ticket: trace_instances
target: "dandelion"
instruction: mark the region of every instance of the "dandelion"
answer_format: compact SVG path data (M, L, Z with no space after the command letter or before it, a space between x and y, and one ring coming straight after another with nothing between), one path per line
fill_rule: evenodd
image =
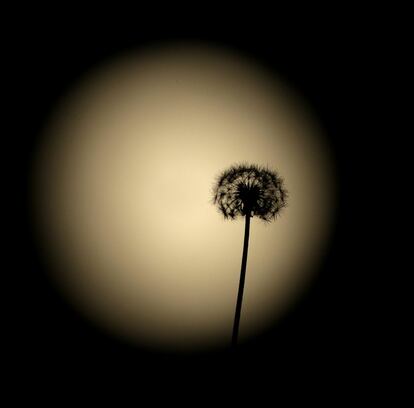
M234 347L237 343L246 270L250 227L250 218L257 217L265 222L272 222L280 213L281 209L285 207L287 203L287 192L283 185L283 179L274 171L256 165L240 164L231 167L219 175L213 189L214 199L214 203L225 218L233 220L239 217L245 217L245 231L240 278L233 329L232 340L232 344Z

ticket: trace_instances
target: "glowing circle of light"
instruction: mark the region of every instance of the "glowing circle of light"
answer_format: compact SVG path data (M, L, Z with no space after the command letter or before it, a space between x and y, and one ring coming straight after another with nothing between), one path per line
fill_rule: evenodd
M139 345L157 349L189 350L228 345L230 340L240 269L244 221L225 222L211 202L212 186L219 172L235 163L245 162L267 165L281 173L289 193L289 204L276 221L268 225L256 219L252 220L248 263L240 333L241 339L247 339L267 328L285 313L311 279L326 246L332 221L335 182L332 161L321 130L304 102L278 78L253 61L232 51L199 44L170 44L120 56L88 73L62 100L51 117L35 155L33 171L33 206L37 235L44 245L52 279L65 298L89 319L114 335Z

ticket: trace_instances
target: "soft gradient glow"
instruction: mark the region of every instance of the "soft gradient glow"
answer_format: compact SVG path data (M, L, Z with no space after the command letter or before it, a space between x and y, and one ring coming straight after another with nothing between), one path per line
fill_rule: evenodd
M53 276L64 294L82 313L114 334L148 347L171 349L190 349L229 344L239 278L244 226L243 219L235 222L224 221L212 204L212 186L218 173L232 164L243 161L270 166L282 175L289 193L289 203L279 219L268 225L252 220L246 283L240 331L241 340L257 333L275 321L299 295L317 265L327 240L332 213L332 169L328 151L306 107L278 80L249 60L227 51L195 45L176 44L127 55L88 74L57 108L37 153L33 175L35 217L40 239L44 240Z

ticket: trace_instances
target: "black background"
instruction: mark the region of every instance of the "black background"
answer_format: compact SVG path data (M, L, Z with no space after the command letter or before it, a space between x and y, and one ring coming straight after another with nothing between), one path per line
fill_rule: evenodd
M127 377L140 385L183 384L190 378L199 378L202 385L220 382L225 385L237 378L266 379L263 385L274 387L279 376L296 381L320 378L324 387L365 381L364 372L375 367L376 346L369 335L374 320L365 288L373 273L362 255L368 250L361 222L366 184L361 173L373 144L368 122L371 115L368 100L372 95L376 74L372 62L378 47L386 45L383 28L371 23L375 15L332 11L314 15L265 11L259 16L246 14L243 19L233 14L196 12L196 17L181 16L177 18L164 11L161 16L134 9L132 18L116 15L103 19L98 13L87 17L80 12L72 16L61 10L56 13L16 20L10 32L12 50L10 83L12 90L9 105L16 114L9 117L13 123L16 158L13 171L19 178L18 204L20 228L16 239L19 250L12 254L14 258L12 273L18 284L9 306L11 312L16 376L25 371L30 377L50 380L69 376L71 380L104 378L113 380ZM251 341L236 352L220 351L188 355L160 354L130 346L110 337L86 321L62 299L48 280L38 244L31 228L28 180L32 153L44 124L58 99L90 68L120 53L159 41L198 40L231 48L253 57L283 78L310 103L326 132L337 166L339 204L334 231L327 254L313 284L300 301L282 321L266 334Z

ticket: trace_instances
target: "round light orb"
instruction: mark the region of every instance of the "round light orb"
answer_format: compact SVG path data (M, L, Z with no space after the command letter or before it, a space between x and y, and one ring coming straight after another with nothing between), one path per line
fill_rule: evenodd
M267 166L276 170L284 179L289 195L288 205L277 220L267 225L258 219L252 218L248 260L239 341L251 338L275 323L290 307L310 281L326 248L333 217L335 180L332 159L322 131L304 102L282 80L253 60L230 50L199 44L175 43L124 54L88 72L57 105L36 151L33 169L33 209L38 239L42 242L50 269L50 275L64 297L88 319L114 335L140 346L161 350L200 350L230 344L240 270L244 228L244 221L225 221L212 204L212 188L217 175L232 164L244 162Z

